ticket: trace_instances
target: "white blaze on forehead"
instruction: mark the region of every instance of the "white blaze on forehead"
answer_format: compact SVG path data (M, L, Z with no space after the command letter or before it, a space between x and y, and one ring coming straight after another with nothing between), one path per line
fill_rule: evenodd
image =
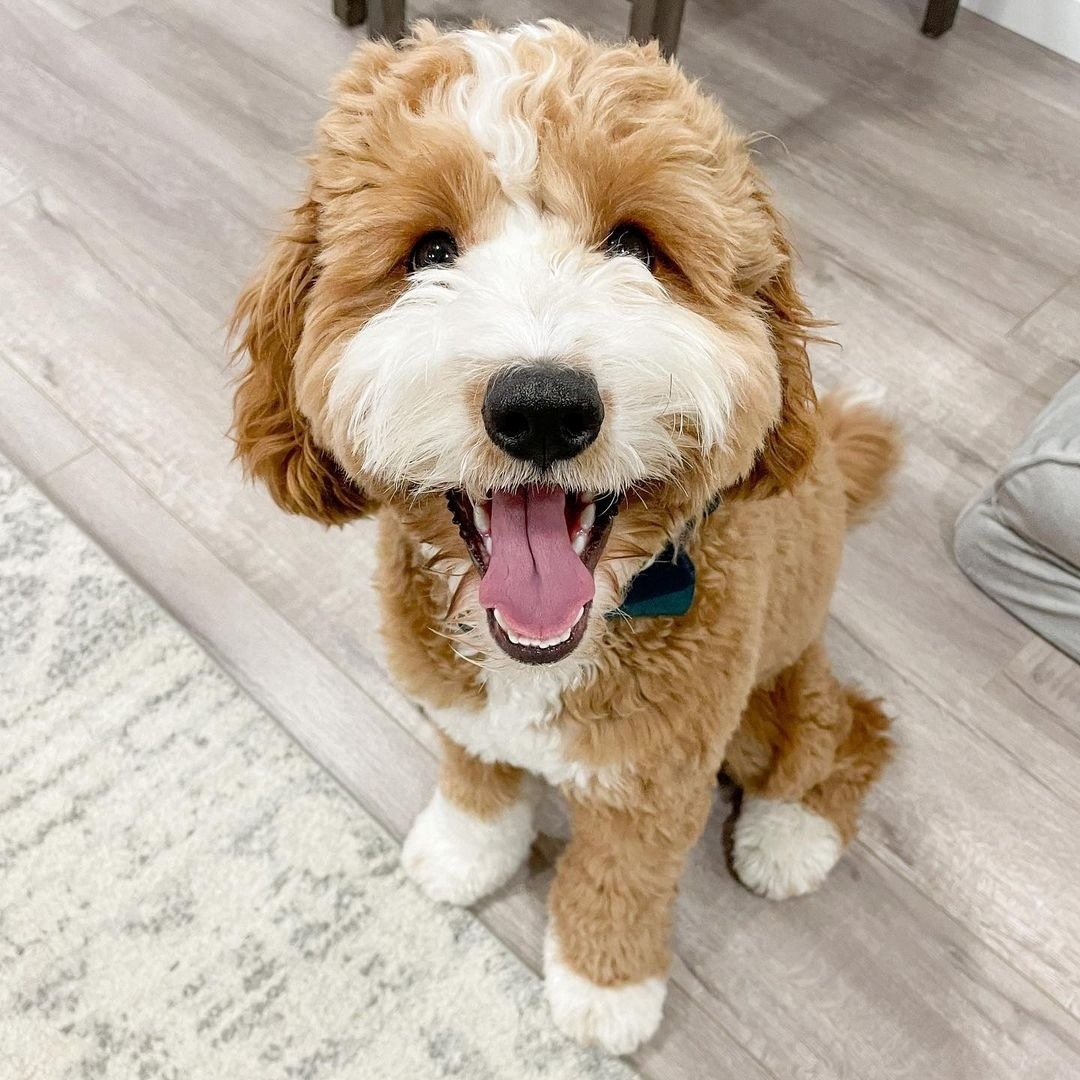
M523 37L540 42L548 33L541 27L529 26L502 33L471 30L461 32L460 36L473 62L474 72L459 79L451 98L453 108L485 153L507 196L513 200L525 199L533 186L538 158L537 132L523 117L521 102L526 87L546 79L546 74L536 75L522 69L514 52L515 41Z

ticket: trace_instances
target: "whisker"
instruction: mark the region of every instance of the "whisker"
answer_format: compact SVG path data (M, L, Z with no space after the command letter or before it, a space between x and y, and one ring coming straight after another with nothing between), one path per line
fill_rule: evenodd
M455 654L465 661L482 670L491 672L499 670L497 666L490 660L480 660L463 654L454 649Z

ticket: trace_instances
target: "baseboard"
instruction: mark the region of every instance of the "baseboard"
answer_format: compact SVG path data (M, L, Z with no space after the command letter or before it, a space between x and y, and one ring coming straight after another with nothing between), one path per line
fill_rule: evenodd
M962 6L975 12L1076 62L1080 62L1080 0L962 0Z

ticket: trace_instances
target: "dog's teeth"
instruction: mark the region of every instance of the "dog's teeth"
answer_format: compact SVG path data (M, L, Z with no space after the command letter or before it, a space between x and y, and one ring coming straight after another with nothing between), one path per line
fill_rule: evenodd
M492 538L489 533L483 536L485 547L489 555L492 553L493 547Z
M581 510L578 525L578 529L572 540L572 547L576 554L582 557L589 542L592 527L596 519L596 508L595 501L588 501Z
M486 508L482 505L478 503L473 505L473 515L475 527L483 535L490 533L490 517Z
M494 619L507 636L512 642L520 644L520 640L510 629L503 618L499 610L496 607L493 611Z
M576 620L562 635L557 638L552 639L546 642L542 647L548 648L556 646L565 642L571 637Z
M570 639L574 629L585 608L582 608L567 630L561 635L555 638L542 641L536 641L522 642L538 648L545 649L549 649L564 643Z
M573 620L569 628L561 635L554 638L542 640L519 636L509 629L498 608L492 610L494 619L512 643L526 648L549 649L564 643L571 638L574 629L584 612L583 606Z

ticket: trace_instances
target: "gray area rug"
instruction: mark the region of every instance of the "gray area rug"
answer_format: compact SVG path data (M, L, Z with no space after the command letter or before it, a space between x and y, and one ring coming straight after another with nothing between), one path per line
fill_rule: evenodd
M401 874L396 843L210 661L191 639L6 461L0 457L0 1076L7 1080L68 1078L258 1080L277 1078L555 1078L628 1080L632 1070L566 1043L550 1025L538 980L469 914L432 905Z

